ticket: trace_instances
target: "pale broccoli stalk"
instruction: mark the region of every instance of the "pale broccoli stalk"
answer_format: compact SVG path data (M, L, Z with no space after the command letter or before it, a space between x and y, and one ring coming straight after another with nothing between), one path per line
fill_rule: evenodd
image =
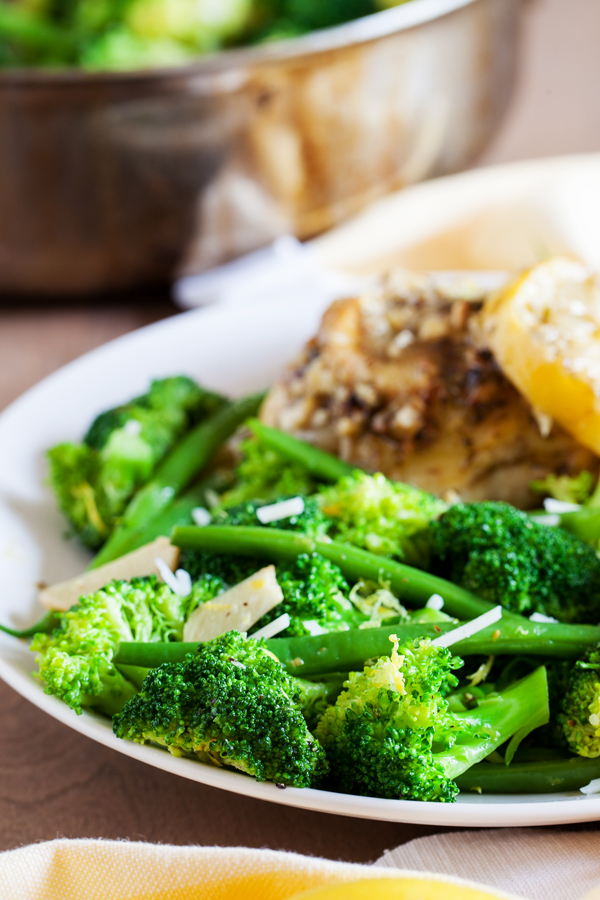
M36 633L31 644L31 650L37 653L39 676L44 683L45 692L58 697L79 714L83 708L94 708L107 715L117 712L136 692L134 687L113 664L113 657L121 641L160 642L182 640L184 621L198 604L214 597L224 589L221 579L206 578L197 583L189 597L183 598L153 576L125 581L115 581L93 594L81 598L78 604L60 616L58 626L49 633Z
M247 640L237 632L230 632L199 646L197 654L188 654L181 663L165 664L151 671L144 682L141 692L127 703L120 714L113 718L115 735L144 744L149 742L165 746L174 756L189 756L221 766L230 766L252 776L259 781L270 780L282 785L306 787L319 784L327 768L324 752L308 729L302 710L302 694L295 680L267 650L263 641Z
M511 759L520 741L533 729L546 723L549 717L547 684L543 667L500 694L488 694L475 709L452 712L446 697L458 681L453 672L463 664L447 650L425 639L413 639L399 647L396 640L391 658L383 657L359 674L353 672L334 706L327 709L318 724L315 733L325 749L330 764L333 787L343 792L397 799L453 801L459 791L454 779L511 737L506 761Z
M329 533L334 538L381 555L391 556L413 565L422 565L427 561L428 542L423 532L427 525L447 510L447 504L426 492L402 483L394 483L380 474L370 475L357 471L330 487L322 488L318 494L318 501L324 513L332 519L333 523Z

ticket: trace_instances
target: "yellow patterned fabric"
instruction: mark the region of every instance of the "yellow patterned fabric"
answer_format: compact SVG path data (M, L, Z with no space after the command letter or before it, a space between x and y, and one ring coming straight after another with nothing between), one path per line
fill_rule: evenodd
M137 843L88 840L56 840L2 853L0 857L0 897L4 900L234 900L288 900L296 894L324 886L372 879L388 881L402 876L407 878L407 887L416 880L425 888L419 897L452 900L458 896L482 900L509 896L504 894L473 891L462 881L466 893L457 892L456 882L447 892L442 875L432 876L433 882L423 873L402 873L396 870L336 862L275 851L238 848L177 847ZM415 893L401 893L402 880L394 896L399 900L417 897ZM377 900L377 892L372 885L368 893L371 900ZM386 890L384 900L391 896Z

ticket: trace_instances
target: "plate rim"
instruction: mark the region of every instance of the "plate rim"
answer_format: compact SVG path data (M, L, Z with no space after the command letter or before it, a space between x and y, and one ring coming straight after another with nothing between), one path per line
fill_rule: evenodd
M200 783L257 799L303 809L384 821L460 827L511 827L517 825L553 825L592 821L600 818L600 797L586 796L573 792L562 795L490 795L484 797L461 795L459 802L451 804L363 797L313 789L277 788L273 783L259 783L245 775L185 759L175 758L163 749L122 740L113 735L109 720L86 710L79 717L61 701L44 693L41 684L31 675L25 675L18 663L19 654L24 662L25 647L3 636L0 642L0 677L19 694L40 709L79 733L131 758ZM77 376L78 370L98 364L103 359L153 340L157 334L171 334L170 338L193 333L191 321L219 329L234 311L243 319L245 314L255 320L261 316L278 313L281 319L288 310L277 300L254 302L251 308L226 305L191 311L148 325L110 341L68 363L36 384L10 404L0 415L0 436L32 404L39 403L46 393L60 390ZM320 298L313 302L313 312L319 314L328 303Z

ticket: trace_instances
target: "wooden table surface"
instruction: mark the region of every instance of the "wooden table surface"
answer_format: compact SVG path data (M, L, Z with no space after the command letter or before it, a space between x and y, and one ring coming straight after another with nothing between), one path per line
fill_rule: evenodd
M0 850L59 836L120 838L181 844L212 844L278 848L358 862L375 860L385 849L438 829L405 825L361 821L289 809L220 792L159 771L115 753L63 727L0 683ZM596 50L600 28L600 5L594 0L533 0L528 7L520 82L513 106L498 136L482 158L484 164L564 152L600 150L600 107L595 96L600 78L600 57ZM41 378L77 356L121 334L176 313L168 299L140 299L135 302L55 306L0 306L0 409Z

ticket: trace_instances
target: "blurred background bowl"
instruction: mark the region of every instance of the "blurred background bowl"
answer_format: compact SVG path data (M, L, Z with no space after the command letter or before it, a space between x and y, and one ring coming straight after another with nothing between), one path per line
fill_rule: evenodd
M461 170L479 153L493 133L507 105L514 82L520 0L414 0L408 4L301 38L221 53L178 69L124 73L5 71L0 76L0 292L5 295L65 296L165 286L177 275L202 270L263 245L284 232L306 239L336 224L385 193L425 178Z

